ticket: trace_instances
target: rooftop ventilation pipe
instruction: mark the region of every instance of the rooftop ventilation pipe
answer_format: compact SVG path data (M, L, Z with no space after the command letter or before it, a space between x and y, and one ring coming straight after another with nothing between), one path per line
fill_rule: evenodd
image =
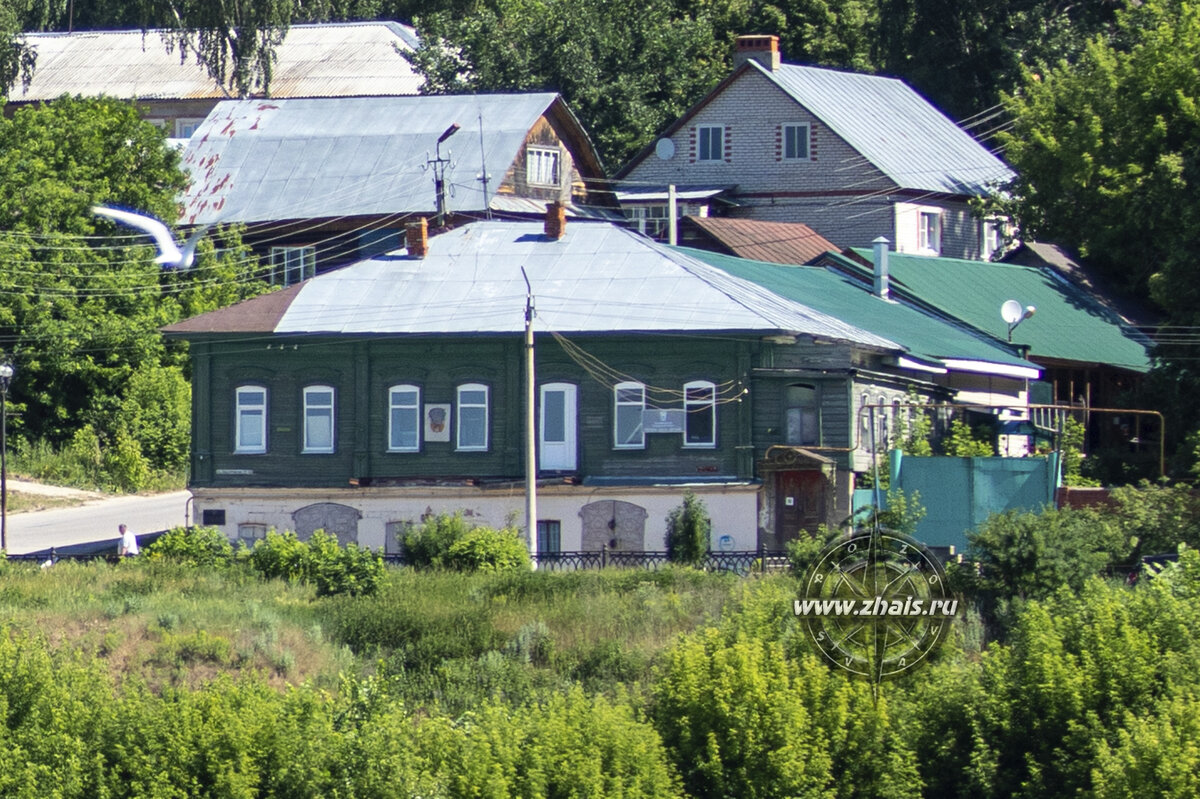
M889 252L889 241L886 237L880 236L873 241L873 293L883 299L890 299L888 258Z

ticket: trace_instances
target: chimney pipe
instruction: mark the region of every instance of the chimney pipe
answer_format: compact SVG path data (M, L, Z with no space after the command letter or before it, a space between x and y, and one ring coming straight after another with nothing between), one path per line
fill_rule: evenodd
M554 201L547 205L545 221L545 236L549 239L557 240L562 238L565 233L566 218L565 213L565 206L559 201Z
M779 37L775 35L744 35L737 37L734 64L735 69L749 60L755 60L772 72L776 72L780 68L781 58L778 46Z
M873 264L874 270L873 293L883 299L889 299L889 268L888 263L889 241L886 237L880 236L873 241Z
M426 218L421 217L418 221L406 224L406 248L410 258L424 259L428 252L428 226Z

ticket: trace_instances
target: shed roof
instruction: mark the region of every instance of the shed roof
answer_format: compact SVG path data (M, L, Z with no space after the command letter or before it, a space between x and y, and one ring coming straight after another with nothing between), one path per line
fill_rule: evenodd
M696 227L731 254L743 258L781 264L803 264L828 251L838 251L840 248L803 223L773 222L739 218L686 216L685 224Z
M524 330L525 270L536 300L536 330L575 333L743 332L752 334L791 333L848 341L874 349L898 350L892 341L795 302L789 302L756 285L611 223L571 223L561 240L547 239L539 222L476 222L430 238L428 256L419 260L397 251L310 278L289 296L266 295L169 326L164 331L181 336L230 332L347 335L517 334Z
M552 93L515 94L226 101L218 103L192 137L182 160L193 180L183 198L185 224L270 221L432 211L435 205L434 175L429 165L438 137L454 123L465 130L441 146L441 156L452 159L446 170L448 211L484 211L484 184L477 179L485 167L499 173L515 160L534 122L556 106L569 115L559 96ZM499 184L498 178L489 185L491 194Z
M47 101L65 94L89 96L105 95L122 99L225 99L229 95L207 73L191 53L182 58L179 49L171 44L169 31L120 30L61 33L26 33L25 39L38 55L31 83L26 88L18 83L9 93L9 102ZM413 51L418 42L414 28L394 22L358 22L291 25L278 49L268 93L274 97L307 97L417 94L423 79L397 50Z
M1014 343L1029 346L1029 357L1112 365L1136 371L1146 371L1150 368L1149 340L1080 288L1050 270L1011 264L893 253L889 253L889 269L894 289L998 338L1007 338L1008 329L1000 314L1001 305L1009 299L1037 309L1035 314L1018 325L1011 336ZM851 251L868 264L873 256L869 249L857 248ZM855 269L868 269L856 263Z
M1015 350L998 341L908 305L878 298L864 282L822 267L796 266L750 260L712 252L680 248L690 255L741 278L754 282L783 297L796 301L892 340L903 346L910 358L923 363L940 365L947 361L958 362L958 370L1010 375L1025 371L1027 377L1037 377L1040 368L1016 354Z

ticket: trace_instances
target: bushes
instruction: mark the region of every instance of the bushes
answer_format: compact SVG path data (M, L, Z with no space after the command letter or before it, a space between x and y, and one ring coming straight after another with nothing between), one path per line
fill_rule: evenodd
M146 547L146 557L153 559L162 559L193 566L227 566L233 561L233 547L221 531L213 527L176 527Z
M469 525L460 513L433 516L408 531L403 538L405 560L407 564L416 568L447 568L462 571L501 571L528 568L530 563L528 550L518 531L510 527L500 529Z
M252 567L265 577L308 582L316 586L318 596L341 594L368 595L375 593L384 575L382 559L368 549L359 547L352 543L343 548L338 545L337 538L318 529L307 543L299 541L294 532L278 533L272 530L249 551L248 560Z

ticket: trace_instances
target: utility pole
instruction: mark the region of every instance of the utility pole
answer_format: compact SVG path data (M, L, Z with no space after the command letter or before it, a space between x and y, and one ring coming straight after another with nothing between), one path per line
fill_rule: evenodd
M450 157L443 158L440 154L440 145L457 132L460 127L457 123L452 123L438 138L435 147L435 158L427 160L427 165L432 166L434 171L436 211L436 228L444 227L446 211L446 194L445 171L450 162Z
M525 310L525 336L526 450L525 462L526 472L526 528L529 539L529 549L532 569L536 571L538 564L536 477L537 473L536 450L537 435L535 405L535 358L533 324L535 313L534 302L531 288L524 266L520 270L527 286L527 300Z

